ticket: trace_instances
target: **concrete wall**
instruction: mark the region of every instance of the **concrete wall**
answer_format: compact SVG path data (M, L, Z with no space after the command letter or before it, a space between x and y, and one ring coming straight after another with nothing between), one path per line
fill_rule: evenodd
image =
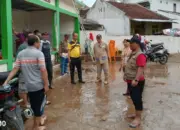
M63 40L64 33L65 34L69 34L70 35L74 32L74 28L75 24L74 25L75 19L74 18L63 14L60 14L60 30L61 28L60 33L60 39Z
M33 30L37 29L42 32L50 32L48 33L52 34L52 29L53 25L52 27L53 21L53 12L51 11L36 11L28 13L31 15L29 15L30 21L30 29Z
M106 2L101 2L101 0L97 0L96 3L87 14L87 19L91 19L98 22L104 26L106 30L109 35L130 35L130 27L129 18L125 16L124 12L121 11L110 4Z
M172 19L173 19L175 20L173 21L178 23L173 23L172 26L174 28L180 28L180 15L176 15L171 13L161 12L163 11L158 11L158 13L163 15Z
M18 10L13 10L12 14L13 18L14 25L15 29L19 32L22 32L22 29L24 29L28 28L33 31L36 29L40 30L42 32L48 32L52 33L52 26L53 16L53 12L51 11L39 11L29 12Z
M169 50L169 52L173 54L174 53L179 53L180 51L180 39L179 37L163 36L146 36L146 39L151 40L153 40L152 44L153 43L155 43L164 42L164 46ZM128 39L132 37L133 36L110 36L105 33L105 31L87 31L87 34L92 33L94 37L95 38L97 34L101 34L103 38L103 42L104 41L107 43L109 43L110 40L115 40L116 42L116 46L118 49L122 49L123 47L123 43L122 45L123 40L128 38ZM83 33L81 30L81 40L80 40L82 48L82 51L84 51L84 46L85 38Z
M15 29L17 30L15 31L22 32L23 29L30 28L30 13L25 11L17 10L13 10L12 13L12 17Z
M178 0L149 0L150 4L150 9L154 11L158 11L159 9L169 11L173 11L173 4L176 3L176 11L179 12L180 12L180 1ZM129 0L126 2L133 3L140 3L148 0Z
M174 21L179 23L173 23L172 26L174 28L180 28L180 15L176 15L171 13L166 13L158 10L173 11L174 11L173 8L173 4L176 3L176 12L180 12L180 1L178 0L149 0L150 4L150 9L157 12L158 13L167 17L172 18L170 19L175 19ZM139 3L145 1L143 0L128 0L129 3Z
M176 11L179 12L180 12L180 1L179 0L152 0L151 9L152 10L157 11L159 9L169 11L173 11L173 4L176 3ZM162 1L162 3L160 2Z
M60 8L64 9L73 13L77 13L76 9L75 8L73 2L72 4L72 0L60 0L59 5Z

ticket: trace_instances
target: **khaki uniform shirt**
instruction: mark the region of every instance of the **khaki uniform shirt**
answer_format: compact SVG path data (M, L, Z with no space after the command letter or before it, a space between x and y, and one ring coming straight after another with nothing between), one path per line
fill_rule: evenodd
M94 45L94 51L95 57L97 62L101 64L108 62L108 54L107 56L108 52L108 47L106 43L102 42L101 44L97 43Z

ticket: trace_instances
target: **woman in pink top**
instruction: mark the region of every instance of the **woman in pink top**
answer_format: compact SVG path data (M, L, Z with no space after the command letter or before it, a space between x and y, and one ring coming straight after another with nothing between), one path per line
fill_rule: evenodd
M124 44L124 48L122 52L122 59L119 71L121 71L123 68L123 72L124 72L125 66L129 57L129 56L131 53L130 45L129 44L126 39L124 39L123 44ZM129 92L128 87L126 93L122 94L125 96L129 96Z

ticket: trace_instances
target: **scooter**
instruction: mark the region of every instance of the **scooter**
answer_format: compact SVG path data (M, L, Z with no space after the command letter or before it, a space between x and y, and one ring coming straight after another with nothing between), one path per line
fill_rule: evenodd
M14 98L14 90L12 86L10 85L17 81L17 79L14 79L10 81L9 84L0 87L0 117L1 125L0 129L3 130L24 130L24 125L21 113L21 109L19 105L17 105L23 101L22 99L21 99L17 101Z
M147 41L146 47L146 51L151 50L153 50L153 52L157 52L158 51L163 50L166 52L164 52L168 57L170 55L167 49L165 49L164 44L165 43L160 43L152 44L152 40L151 39L148 43Z
M1 95L4 95L7 93L4 94L4 91L2 91L2 94L1 91L0 91L0 106L4 106L4 102L2 102L1 101L2 100L4 101L6 99L7 102L13 102L12 105L15 101L16 102L18 103L14 103L18 106L16 107L18 110L18 114L21 119L22 117L23 123L23 125L24 127L24 123L25 121L33 116L33 112L31 108L23 108L22 110L18 104L20 103L21 100L21 102L24 101L20 99L18 93L18 75L16 75L13 80L12 79L9 83L9 86L7 86L9 87L4 86L0 87L0 89L1 90L1 89L4 90L4 87L7 88L9 88L9 90L11 93L11 95L8 95L12 98L7 97L7 99ZM10 71L6 72L0 72L0 85L2 85L7 78L10 72ZM14 129L17 130L22 130L20 129ZM3 129L1 130L5 130L7 129ZM11 118L13 118L12 116ZM17 124L16 122L15 124ZM22 124L21 122L20 124Z
M152 45L148 48L147 49L145 53L146 57L147 55L147 60L154 62L158 62L163 65L167 63L168 62L168 58L169 54L167 49L164 48L163 43L159 44L156 44Z

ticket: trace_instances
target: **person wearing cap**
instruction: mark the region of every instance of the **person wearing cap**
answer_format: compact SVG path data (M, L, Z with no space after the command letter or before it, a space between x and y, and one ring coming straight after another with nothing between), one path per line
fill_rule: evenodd
M74 77L75 66L77 69L78 73L79 83L85 83L82 78L82 70L81 63L82 65L81 60L81 49L80 44L77 39L78 39L78 34L74 32L72 35L73 39L72 42L71 40L69 44L68 42L68 57L70 65L71 82L71 84L76 84Z
M97 41L97 43L95 43L94 48L94 53L96 61L97 67L97 81L95 82L101 82L101 75L103 69L105 77L104 84L108 84L108 60L109 54L108 47L106 43L102 41L102 37L99 33L96 37Z
M61 42L59 46L59 55L61 59L61 66L60 64L61 72L61 76L62 76L67 73L68 64L67 66L68 62L68 49L69 37L66 33L64 36L64 40L62 41Z
M141 42L137 36L133 36L130 41L129 39L128 42L130 42L130 47L132 51L127 62L126 67L125 65L124 80L127 82L128 86L128 90L129 88L131 98L135 107L136 113L132 115L127 116L129 117L134 117L134 119L131 124L129 124L130 127L135 128L139 126L141 122L141 114L143 110L142 94L145 83L144 70L144 69L146 65L146 57L141 50L140 46L141 44Z

